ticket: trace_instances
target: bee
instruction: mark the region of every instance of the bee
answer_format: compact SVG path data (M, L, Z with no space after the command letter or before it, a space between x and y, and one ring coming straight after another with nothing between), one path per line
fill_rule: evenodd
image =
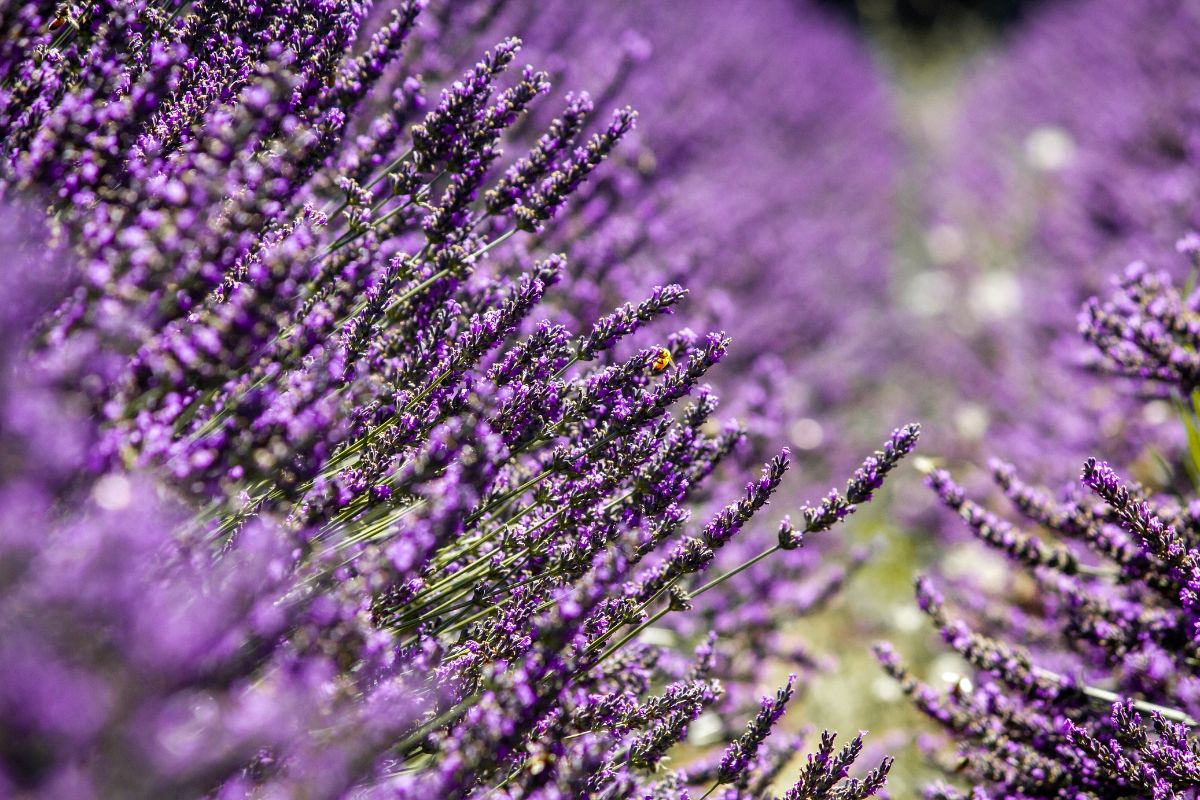
M63 27L67 23L67 19L64 15L59 15L50 23L49 28L50 31L56 31Z
M660 348L658 353L651 365L652 371L660 373L664 371L674 363L670 353L666 348Z

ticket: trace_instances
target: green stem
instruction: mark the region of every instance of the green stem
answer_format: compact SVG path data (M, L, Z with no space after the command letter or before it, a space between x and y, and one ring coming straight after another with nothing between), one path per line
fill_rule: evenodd
M649 618L637 627L597 658L594 663L601 663L618 651L626 644L644 630L667 614L672 608L668 605Z
M1166 719L1194 728L1200 727L1200 723L1184 712L1179 710L1140 700L1131 700L1132 705L1138 710L1148 713L1157 713ZM1087 685L1080 685L1075 687L1087 697L1098 700L1110 705L1117 702L1121 702L1129 699L1107 690ZM1032 671L1038 677L1052 681L1061 685L1066 682L1065 678L1057 673L1038 667L1033 667Z
M689 597L695 597L733 577L781 549L780 545L776 545L762 552L756 556L689 593Z
M464 700L455 706L424 725L397 744L396 749L403 754L419 743L431 733L444 725L451 724L459 719L471 708L478 703L480 698L477 694Z

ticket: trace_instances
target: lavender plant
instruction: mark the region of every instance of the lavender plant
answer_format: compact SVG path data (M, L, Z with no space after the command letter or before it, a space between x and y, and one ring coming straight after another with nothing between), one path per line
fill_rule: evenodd
M678 616L752 565L836 524L867 500L918 439L915 425L900 429L837 491L801 510L803 525L783 524L775 545L726 569L713 563L776 492L790 461L784 448L738 498L697 526L688 523L703 486L736 446L742 431L715 423L716 398L701 382L728 351L725 335L681 330L648 342L637 333L684 300L684 289L665 284L583 326L536 317L540 302L564 276L573 239L559 223L570 201L595 190L600 168L636 124L628 107L597 118L592 100L573 94L539 136L521 136L534 103L551 89L547 72L515 66L521 42L505 38L454 79L453 7L434 9L431 30L421 29L426 3L139 2L0 4L0 187L7 198L34 197L48 209L46 232L29 237L70 254L57 306L39 320L16 367L96 426L79 455L56 463L70 477L41 487L31 535L18 542L0 601L13 646L0 661L12 680L13 749L0 749L3 779L29 794L220 796L682 797L711 776L663 769L668 752L702 712L741 713L725 696L726 659L705 635L690 659L638 635L665 616ZM731 748L707 791L760 795L799 744L762 748L787 699L782 697ZM860 781L846 778L859 744L834 756L829 736L791 797L868 797L880 789L890 761ZM62 725L62 699L88 694L83 728ZM131 470L159 476L174 498L162 501ZM28 270L17 264L4 274L16 303ZM87 626L89 646L72 650L76 626ZM510 161L503 149L523 140L529 149ZM70 565L75 583L56 582Z
M517 30L529 48L566 80L598 87L596 97L621 96L654 113L644 114L610 171L592 186L599 194L578 197L588 227L563 226L571 237L571 279L551 300L566 318L585 323L615 305L674 282L702 286L668 323L728 330L736 344L712 379L724 406L745 426L746 439L733 456L745 470L772 456L782 442L792 448L805 492L815 494L856 466L863 448L874 444L880 419L889 426L911 418L907 408L879 398L880 372L894 362L890 337L877 335L892 325L888 263L901 149L891 124L891 95L863 42L839 19L809 1L689 2L683 14L677 4L610 0L601 4L554 0L537 4L507 3L489 24L489 32ZM757 690L738 692L768 661L781 661L781 673L810 656L785 630L829 601L868 557L862 547L844 565L831 563L817 543L757 563L696 603L696 613L671 625L688 638L714 629L735 642L727 684L749 710L756 704ZM717 556L721 569L732 569L773 544L768 524L732 540ZM718 497L738 490L738 471L715 475ZM662 321L648 326L655 335L669 335Z
M171 535L187 527L189 510L161 496L149 476L85 468L97 442L95 427L72 396L57 389L26 351L29 329L71 289L63 253L46 254L39 214L5 206L2 242L6 257L0 272L0 453L0 511L4 525L0 553L0 794L27 797L149 797L210 795L213 791L285 793L307 783L317 795L329 796L354 773L353 760L374 756L381 743L413 726L421 712L412 693L364 660L358 678L342 673L331 655L313 645L330 633L332 618L314 595L300 595L289 538L263 520L245 526L238 550L215 563L201 541Z
M695 280L709 288L680 311L689 326L720 325L740 343L730 354L735 368L713 378L722 398L747 425L752 441L767 448L786 441L822 481L856 461L860 444L873 442L877 435L847 411L876 389L864 379L884 360L872 323L889 314L888 267L901 148L893 127L890 92L863 43L843 21L811 2L691 2L683 14L674 4L616 0L597 5L557 0L540 4L508 3L490 28L518 32L535 54L570 81L606 87L598 96L618 95L655 112L642 119L618 179L620 192L609 191L576 265L571 310L587 319L658 284Z
M929 474L928 484L975 537L1004 556L1027 575L1026 586L1007 609L996 597L964 598L965 611L954 611L930 578L917 580L917 601L944 639L974 670L975 679L962 679L944 694L911 676L890 644L876 649L881 662L923 712L943 726L958 746L958 761L949 766L970 778L975 788L968 794L943 784L930 788L929 797L1077 798L1082 797L1194 798L1200 790L1195 729L1200 718L1196 650L1198 558L1196 501L1188 494L1158 493L1091 457L1084 464L1079 483L1059 498L1022 480L1013 466L995 460L990 467L994 480L1024 522L1023 528L987 510L941 469ZM1200 338L1200 294L1176 290L1168 277L1136 263L1120 278L1110 299L1089 301L1081 316L1081 332L1098 351L1097 368L1143 385L1148 393L1191 399L1195 390L1191 367ZM1194 259L1196 250L1189 236L1179 247ZM981 592L980 586L966 585L966 592Z

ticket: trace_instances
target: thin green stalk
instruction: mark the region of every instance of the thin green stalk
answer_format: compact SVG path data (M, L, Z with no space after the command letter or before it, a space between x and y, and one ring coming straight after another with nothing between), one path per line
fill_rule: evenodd
M478 694L465 699L455 706L424 725L416 731L397 744L395 749L401 753L407 755L407 751L419 743L431 733L447 724L451 724L461 718L471 708L481 700Z
M781 549L780 545L776 544L740 565L721 575L699 588L689 593L689 597L695 597L733 577L771 555Z
M612 637L619 628L627 620L638 616L646 611L651 604L661 597L676 583L677 579L663 586L653 595L639 606L635 611L628 615L619 623L610 628L588 646L587 652L592 652L599 649L608 639ZM635 634L646 627L650 622L646 622L635 630ZM659 616L653 619L659 618L671 607L667 606ZM631 637L627 637L620 644L624 644ZM600 659L606 658L613 651L611 651Z
M596 659L594 663L601 663L618 651L626 644L638 635L648 627L666 615L672 608L668 605L649 618L633 630Z
M1087 697L1100 701L1108 705L1129 700L1135 708L1146 713L1156 713L1167 719L1193 728L1200 727L1200 722L1191 717L1183 711L1140 700L1132 700L1110 691L1088 685L1079 685L1074 687ZM1038 677L1052 681L1061 685L1067 680L1056 672L1033 666L1032 671Z

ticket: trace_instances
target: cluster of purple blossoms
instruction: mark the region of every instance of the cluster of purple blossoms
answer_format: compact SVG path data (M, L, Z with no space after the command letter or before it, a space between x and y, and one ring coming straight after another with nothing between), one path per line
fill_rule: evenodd
M890 93L859 36L815 3L772 0L733 3L693 0L685 4L610 0L600 3L550 0L536 4L510 3L489 23L490 36L516 30L533 53L573 84L604 87L596 97L621 96L646 111L596 197L581 202L588 230L571 227L572 278L550 302L573 324L586 324L615 305L676 282L702 289L680 304L670 323L727 330L735 343L713 381L725 407L743 424L747 436L733 456L744 471L786 442L795 456L804 490L816 493L855 466L864 447L874 444L880 423L892 428L912 416L879 400L881 364L894 363L890 337L877 335L891 321L889 267L901 147L892 122ZM699 615L673 623L686 636L703 632L688 623L737 638L742 671L748 678L761 668L762 654L776 653L783 673L802 651L776 631L824 604L867 558L866 549L855 550L847 566L831 565L827 548L816 543L752 565L696 604ZM736 538L717 556L719 567L733 569L773 543L764 526ZM738 490L736 472L714 475L723 494ZM661 322L649 330L668 335Z
M688 16L656 4L442 0L160 0L0 3L0 249L0 516L8 533L0 541L0 794L48 797L257 797L764 798L806 743L777 729L798 680L759 700L763 673L812 663L786 626L826 603L865 556L831 569L809 543L866 504L918 440L917 426L901 426L845 483L761 531L791 463L791 449L763 450L772 438L809 451L880 408L866 360L912 341L878 336L898 316L887 305L893 142L880 83L857 43L806 4L697 2ZM1154 413L1083 375L1045 371L1044 351L1061 349L1062 313L1092 292L1113 258L1155 257L1167 235L1193 226L1196 8L1180 1L1073 0L1043 13L973 93L969 146L951 188L1007 201L1028 214L1030 191L1042 195L1036 225L971 219L971 201L929 235L931 250L945 269L966 268L961 239L990 227L1029 263L1023 272L985 251L965 302L934 321L969 334L898 363L970 384L997 417L998 444L1036 471L1106 437L1110 459L1132 459L1149 441L1137 420L1183 417L1192 482L1200 480L1200 297L1139 262L1080 318L1093 372L1119 376ZM940 469L927 482L971 535L1024 569L1013 599L962 579L959 612L927 577L917 581L918 604L975 675L942 694L913 677L890 646L877 650L886 670L961 746L950 768L971 779L971 798L1199 797L1200 504L1186 499L1168 456L1165 495L1087 460L1080 485L1058 498L994 461L989 472L1025 522L1002 519ZM864 741L824 734L783 799L856 800L880 793L893 761L851 778ZM731 399L751 428L719 423L711 370L728 355L738 368ZM724 285L698 302L682 286L692 278ZM724 745L675 761L681 741ZM762 456L761 477L739 486L744 463ZM705 65L679 57L685 45L712 51ZM800 150L807 155L790 181L777 173ZM808 48L771 44L803 28ZM1200 238L1178 248L1200 270ZM559 82L594 89L547 99ZM775 75L822 75L776 89ZM618 96L653 111L643 125ZM757 56L726 44L757 41ZM965 796L939 784L931 797Z
M946 784L931 787L929 797L944 798L1189 798L1200 796L1200 672L1197 645L1200 634L1200 507L1192 489L1160 492L1119 474L1105 462L1087 459L1079 483L1059 495L1022 481L1013 465L993 460L989 472L1023 523L1010 522L974 500L945 470L932 470L927 481L939 499L979 541L1002 554L1024 574L1007 599L969 582L960 582L961 608L955 612L929 577L917 580L917 601L944 640L975 672L943 693L913 677L891 645L877 647L878 659L923 712L942 726L958 744L958 755L944 766L969 778L975 787L967 794ZM1165 396L1189 403L1196 397L1196 353L1200 346L1200 293L1176 290L1169 277L1135 262L1118 281L1109 299L1088 301L1080 317L1081 334L1097 349L1095 365L1103 372L1141 385L1149 398ZM1191 449L1190 474L1197 475L1200 452L1195 409L1182 409ZM1194 235L1178 245L1196 263Z
M607 87L598 96L620 95L646 111L623 162L611 175L620 191L607 193L602 218L587 217L591 224L564 310L585 321L654 285L694 281L706 288L679 311L685 325L718 325L739 344L729 353L734 368L713 382L760 448L787 442L820 479L853 463L859 446L876 438L849 410L876 390L872 367L886 358L874 334L889 305L888 267L901 151L886 84L863 43L843 22L810 1L689 2L685 14L675 4L612 0L600 4L552 0L536 6L510 2L491 24L491 32L516 31L536 55L573 84Z
M561 281L575 287L574 252L596 244L585 233L623 202L624 190L602 167L635 127L634 111L575 93L544 121L536 104L551 88L550 73L518 64L519 40L502 37L480 57L473 49L503 4L445 2L141 0L118 3L0 3L0 192L47 209L41 230L6 212L7 250L27 254L3 266L4 331L3 510L25 532L0 548L0 787L33 796L686 797L695 786L730 797L760 797L803 743L768 740L792 689L767 702L714 765L665 769L669 750L705 712L731 730L754 711L743 700L755 675L702 630L668 647L639 635L664 617L679 618L753 565L835 525L868 499L917 441L916 426L901 427L839 490L801 509L802 526L784 521L774 544L729 566L715 564L777 490L790 462L785 448L737 498L697 525L688 519L743 432L715 422L716 397L702 382L728 350L725 334L652 329L686 294L668 281L605 314L540 319L541 303ZM881 789L890 760L860 779L848 778L862 739L837 751L825 735L788 800L870 797ZM747 636L769 640L778 618L734 603L724 616L707 608L701 628L734 628L730 614L758 614ZM66 450L43 451L43 427L57 431Z
M191 510L163 496L151 476L81 468L96 453L96 432L85 407L60 390L27 352L29 331L72 290L63 254L44 251L47 233L38 214L6 206L0 241L5 254L0 282L0 511L5 533L0 539L0 795L27 797L143 797L240 796L260 789L265 796L296 796L299 786L317 796L335 796L360 778L362 759L373 760L387 743L420 721L419 696L380 669L389 646L375 633L356 674L342 669L326 646L339 621L321 594L301 592L293 543L284 530L262 519L244 526L237 550L216 561L193 527Z

